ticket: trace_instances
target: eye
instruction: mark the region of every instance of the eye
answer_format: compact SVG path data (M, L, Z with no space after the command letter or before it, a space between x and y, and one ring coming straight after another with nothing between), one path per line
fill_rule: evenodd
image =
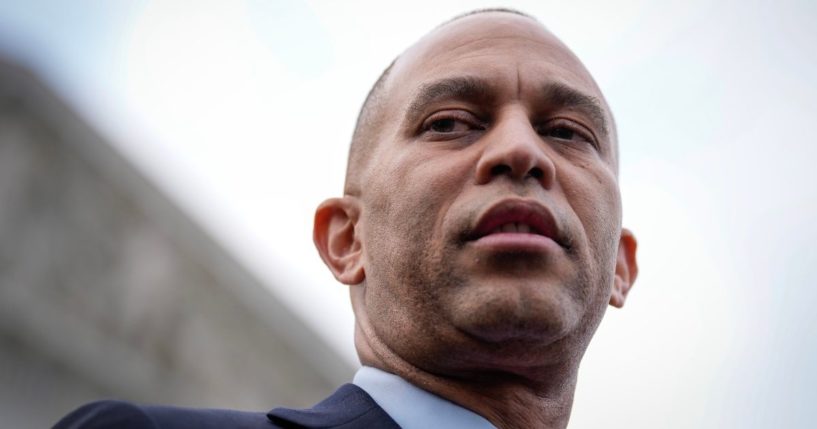
M592 133L583 126L573 121L561 119L547 122L546 124L537 127L537 132L544 137L559 140L581 143L588 143L595 146L595 139Z
M475 131L484 130L485 128L481 121L475 115L463 110L451 110L437 112L424 121L421 127L421 132L430 138L440 139L451 138L456 138L466 135L471 131Z
M447 133L457 131L463 131L468 128L466 124L453 118L445 118L432 121L428 129L435 132L443 133Z
M572 130L568 128L564 127L554 127L547 130L546 134L551 137L559 139L568 140L573 140L576 133Z

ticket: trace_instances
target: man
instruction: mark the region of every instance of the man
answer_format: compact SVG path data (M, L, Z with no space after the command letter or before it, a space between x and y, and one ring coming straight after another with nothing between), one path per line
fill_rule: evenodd
M635 237L621 226L621 202L617 179L617 143L613 118L596 83L577 58L535 19L506 9L465 14L437 28L398 57L375 84L361 112L351 146L344 197L324 201L315 214L314 240L322 259L340 282L349 285L356 319L355 343L363 366L353 382L310 410L273 409L269 414L138 406L108 402L89 405L66 417L57 427L267 427L438 427L558 428L567 426L580 360L608 304L621 307L637 274Z

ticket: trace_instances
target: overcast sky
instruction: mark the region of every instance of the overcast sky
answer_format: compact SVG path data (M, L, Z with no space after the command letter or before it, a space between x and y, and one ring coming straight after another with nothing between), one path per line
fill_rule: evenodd
M811 1L509 1L504 4L533 14L574 49L599 82L617 118L622 154L621 181L626 223L638 236L641 274L623 310L610 309L583 363L570 428L724 428L813 427L817 418L817 158L817 2ZM355 361L347 288L336 283L322 264L310 241L313 209L325 198L340 195L348 143L358 108L371 84L395 55L437 24L461 12L498 3L429 1L400 2L302 1L90 1L0 0L0 49L35 68L121 151L350 360Z

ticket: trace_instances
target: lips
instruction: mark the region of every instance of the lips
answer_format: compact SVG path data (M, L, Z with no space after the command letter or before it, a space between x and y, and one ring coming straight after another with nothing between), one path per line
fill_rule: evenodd
M554 217L550 210L536 201L515 199L502 201L490 207L485 213L481 215L470 237L471 241L479 241L492 236L505 237L505 241L510 240L525 240L546 238L559 244L558 231Z

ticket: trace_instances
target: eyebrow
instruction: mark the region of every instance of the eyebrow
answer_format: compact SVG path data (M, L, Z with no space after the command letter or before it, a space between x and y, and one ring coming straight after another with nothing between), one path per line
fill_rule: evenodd
M414 124L427 109L431 105L442 100L452 99L470 102L490 103L496 100L496 94L490 81L480 78L468 76L447 78L422 85L407 108L405 115L407 124ZM598 98L588 95L565 84L557 82L548 82L541 87L537 102L542 103L550 109L557 108L577 111L587 116L593 123L605 136L609 136L608 125L604 108Z
M489 82L479 78L465 76L459 77L448 78L422 85L407 108L405 115L407 120L406 123L411 124L415 123L423 113L427 110L428 106L443 100L448 100L452 99L470 102L492 102L495 97Z
M555 82L551 82L543 85L541 92L544 100L548 106L554 106L565 109L578 111L590 118L594 126L600 130L605 136L609 135L608 125L605 113L606 110L598 98L588 95L562 83Z

